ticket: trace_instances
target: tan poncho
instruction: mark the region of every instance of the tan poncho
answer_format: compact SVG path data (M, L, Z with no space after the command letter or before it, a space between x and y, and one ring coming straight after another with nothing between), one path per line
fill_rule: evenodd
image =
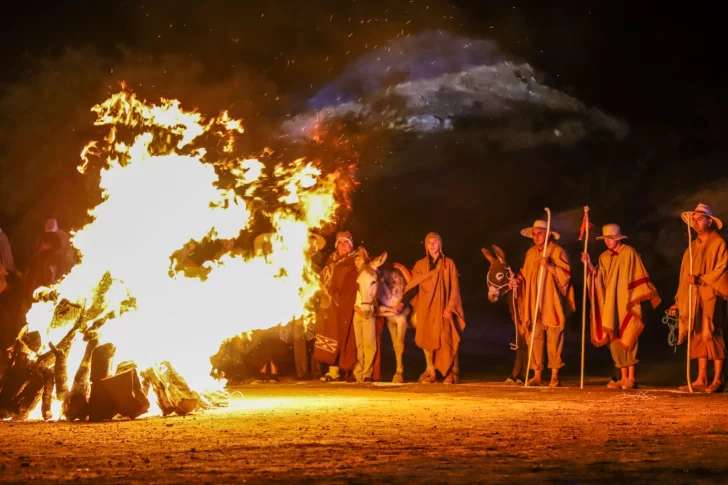
M571 274L568 256L562 248L553 242L549 242L547 249L546 257L555 268L555 276L544 267L538 321L545 326L563 328L565 324L567 316L575 310L574 290L571 284ZM533 324L538 288L538 278L542 253L535 245L527 251L523 267L519 275L523 285L518 289L519 307L524 333L529 335Z
M699 332L705 341L711 340L715 329L713 322L715 307L715 301L717 297L728 298L728 253L725 240L717 232L711 232L704 243L697 238L691 242L692 247L693 261L692 274L701 276L702 283L699 287L692 286L693 318L697 313L697 309L701 309L702 318L700 322L693 321L693 332ZM685 251L681 265L679 285L675 300L678 306L680 319L679 332L679 344L686 338L690 312L689 306L690 290L690 261L689 250Z
M417 295L413 302L417 323L415 341L416 345L425 350L434 351L434 367L444 375L450 370L455 355L458 351L460 336L465 327L464 317L459 286L457 269L453 261L445 256L441 256L435 268L430 272L428 257L423 258L416 263L412 272L413 282L420 281ZM442 316L446 308L452 311L452 319L448 320Z
M641 302L650 301L653 308L657 307L661 300L637 252L631 246L621 245L616 252L609 249L600 255L597 267L587 280L591 305L591 342L598 347L615 341L628 350L633 348L644 327L642 319Z

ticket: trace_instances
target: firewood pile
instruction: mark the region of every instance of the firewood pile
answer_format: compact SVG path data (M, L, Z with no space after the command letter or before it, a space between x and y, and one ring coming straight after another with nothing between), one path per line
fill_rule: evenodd
M185 415L199 410L227 404L227 395L223 393L201 395L191 390L182 376L177 373L169 362L162 362L158 367L139 370L132 361L120 362L112 373L115 348L112 343L99 344L99 330L104 321L94 319L93 305L89 311L64 299L56 308L51 328L70 328L58 343L48 342L48 350L43 351L42 336L36 331L22 333L12 347L10 363L0 381L0 419L26 420L37 405L41 406L42 418L46 420L62 418L71 421L103 421L118 417L134 419L148 412L150 408L150 389L154 392L157 404L163 415ZM72 345L85 345L85 351L69 390L68 379L67 358ZM60 416L52 416L53 398L62 403Z

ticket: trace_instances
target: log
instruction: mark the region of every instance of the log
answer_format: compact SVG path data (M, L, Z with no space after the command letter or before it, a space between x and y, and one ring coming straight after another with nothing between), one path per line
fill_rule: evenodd
M93 383L91 387L91 394L89 402L89 420L94 421L112 420L117 415L128 418L133 419L149 411L150 404L147 398L143 393L142 387L136 369L132 368L105 378Z
M92 384L100 381L110 376L111 372L112 361L115 354L116 348L112 343L106 343L96 348L93 352L91 362L90 380Z
M26 420L31 411L36 408L40 401L43 393L46 381L43 373L40 368L33 366L30 379L17 398L14 403L12 411L14 412L16 418Z
M200 407L198 400L200 396L196 396L191 390L182 376L177 373L168 361L161 362L161 379L166 385L170 399L175 411L179 415L185 415L195 411Z
M14 415L18 397L32 377L34 367L30 357L31 351L22 340L17 339L13 347L13 353L11 362L5 373L0 381L0 419L5 419Z
M88 401L90 392L90 387L89 382L91 358L93 351L98 345L99 342L97 338L92 338L87 344L83 359L75 375L73 384L71 390L63 403L63 414L69 421L78 420L84 421L88 419L89 409Z
M40 332L36 331L32 331L22 335L21 339L26 346L33 352L35 353L39 352L42 344Z
M175 408L167 391L167 388L153 368L149 368L141 373L145 387L147 388L151 387L154 391L157 398L157 403L164 416L168 416L174 412Z
M53 393L55 378L53 370L45 368L41 370L45 381L42 396L42 413L43 419L47 421L52 418L52 412L51 408L53 397Z
M65 353L51 342L49 346L55 357L54 373L55 375L54 379L56 391L56 398L60 401L64 401L68 395L68 385L67 362Z

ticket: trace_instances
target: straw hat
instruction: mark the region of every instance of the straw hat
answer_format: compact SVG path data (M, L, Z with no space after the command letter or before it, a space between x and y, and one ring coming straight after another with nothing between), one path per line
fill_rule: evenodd
M699 203L695 210L683 212L681 215L682 220L687 224L690 224L690 219L693 214L697 214L709 217L713 220L715 224L717 229L720 230L723 225L721 220L714 216L712 211L709 206Z
M547 230L547 222L543 220L535 220L532 227L526 228L521 231L521 235L528 238L532 238L534 229L545 231ZM550 233L553 237L556 240L560 239L560 234L552 230Z
M310 233L309 235L309 239L316 248L318 250L322 250L326 245L326 241L323 237L319 235L314 233Z
M625 239L628 237L622 234L620 226L612 223L603 226L602 231L602 236L595 238L598 240L610 239L611 240L620 240Z

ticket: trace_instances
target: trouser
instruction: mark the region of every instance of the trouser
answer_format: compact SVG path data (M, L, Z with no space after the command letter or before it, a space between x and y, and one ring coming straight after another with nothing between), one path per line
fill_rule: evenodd
M305 330L303 324L300 322L292 322L292 335L294 359L295 363L296 376L299 378L304 378L308 373L308 349L305 338Z
M358 313L354 313L353 323L357 353L357 362L354 371L354 375L359 382L367 378L372 379L373 366L377 350L377 341L376 318L363 319Z
M545 343L547 348L548 362L548 368L553 369L559 369L565 365L561 358L564 340L563 327L555 327L547 326L545 333L542 324L537 324L535 330L531 367L535 370L544 370L544 349Z
M710 340L705 340L701 333L694 332L691 337L690 355L691 359L696 359L705 358L709 360L725 360L725 344L722 333L722 330L716 328Z
M638 349L638 342L636 342L632 349L628 350L616 340L610 343L609 348L616 368L621 369L635 365L639 362L636 357Z

